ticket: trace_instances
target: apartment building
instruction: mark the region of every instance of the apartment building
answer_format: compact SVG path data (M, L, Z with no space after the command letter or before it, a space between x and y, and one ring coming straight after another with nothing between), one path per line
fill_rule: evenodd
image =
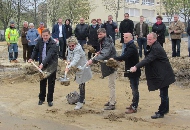
M135 23L138 22L139 22L139 18L142 14L145 18L145 21L150 24L154 23L156 20L156 16L160 14L163 15L164 14L162 5L160 5L160 0L123 0L123 4L122 2L120 3L124 5L123 6L123 8L121 4L120 6L121 7L118 13L118 21L122 21L124 19L123 14L125 13L129 13L130 15L130 19L134 21ZM102 4L104 2L101 0L95 0L93 4L97 5L97 8L90 14L89 19L96 18L100 18L104 20L107 20L107 16L110 14L113 15L115 21L115 15L114 13L107 10L106 11L106 6ZM115 4L117 4L117 1L119 0L115 0Z

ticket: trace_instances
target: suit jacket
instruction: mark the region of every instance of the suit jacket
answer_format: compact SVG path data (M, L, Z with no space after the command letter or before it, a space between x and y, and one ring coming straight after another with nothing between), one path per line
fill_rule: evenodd
M46 56L44 60L42 62L42 54L44 46L44 43L42 38L40 38L37 43L32 54L31 59L34 59L36 55L38 55L39 52L39 64L43 63L41 64L43 64L43 69L46 69L46 67L48 72L53 72L57 70L58 61L57 48L55 41L51 38L49 40L47 44L46 45Z
M58 39L59 37L59 24L58 23L54 25L52 29L52 36L54 39ZM66 25L62 24L62 32L64 41L66 44L66 33L65 26Z

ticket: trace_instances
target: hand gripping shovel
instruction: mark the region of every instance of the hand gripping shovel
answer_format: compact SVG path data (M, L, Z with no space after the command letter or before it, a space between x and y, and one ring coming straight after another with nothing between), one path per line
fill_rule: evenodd
M68 79L67 76L67 71L65 71L65 74L63 78L60 78L61 84L61 85L65 85L66 86L70 85L69 77ZM66 63L66 69L68 67L68 63Z
M79 66L77 67L78 71L82 71L83 70L87 67L88 61L87 61L85 65L82 67L83 66ZM90 59L92 60L99 54L97 54L92 58Z
M45 73L32 61L31 60L32 65L36 68L37 68L37 69L40 73L40 75L39 76L41 80L45 78L46 77L47 77L46 73Z

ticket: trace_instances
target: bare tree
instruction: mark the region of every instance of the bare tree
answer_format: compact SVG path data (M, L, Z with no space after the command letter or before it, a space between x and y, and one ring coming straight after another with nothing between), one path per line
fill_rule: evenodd
M61 6L64 6L62 4L64 3L61 3L66 1L58 0L47 0L47 4L48 2L47 6L48 10L47 9L48 17L48 18L52 24L52 27L54 25L57 20L61 15L60 10L61 10Z
M189 0L164 0L163 3L164 9L166 10L166 14L169 18L173 18L171 17L175 14L179 14L180 17L184 19L185 23L187 23L188 18L189 20L190 14L190 5Z
M70 18L73 23L77 23L80 18L81 17L82 17L87 20L88 19L89 19L90 12L94 10L97 7L92 5L91 5L89 1L90 0L65 0L63 5L62 7L62 11L61 13L64 18Z
M104 0L102 1L104 6L105 6L106 10L107 10L115 15L115 18L117 22L118 16L118 14L119 10L125 6L125 0Z
M13 16L15 12L14 13L12 2L14 1L12 0L0 0L0 13L1 11L0 16L0 20L2 23L3 25L3 27L4 33L8 25L10 20Z

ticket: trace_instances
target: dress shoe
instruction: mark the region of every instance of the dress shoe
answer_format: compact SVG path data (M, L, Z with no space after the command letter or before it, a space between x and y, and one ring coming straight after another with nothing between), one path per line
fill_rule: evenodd
M19 63L19 61L18 60L14 60L13 59L14 63Z
M110 102L108 102L103 105L105 106L109 106L110 104Z
M108 106L103 110L115 110L115 105L110 105Z
M105 106L109 106L110 104L110 102L108 102L103 105ZM114 106L116 103L115 101Z
M42 105L44 101L40 100L39 99L38 105Z
M124 113L129 114L136 113L137 111L137 110L130 108L132 109L126 109L128 110Z
M158 114L156 114L150 117L153 119L162 118L164 117L164 114L156 113Z
M50 107L53 106L53 102L48 102L48 106Z
M168 110L164 112L161 113L165 114L169 113L169 110ZM155 112L155 114L159 114L159 112Z
M130 107L126 107L126 109L132 109L132 105L128 106Z

